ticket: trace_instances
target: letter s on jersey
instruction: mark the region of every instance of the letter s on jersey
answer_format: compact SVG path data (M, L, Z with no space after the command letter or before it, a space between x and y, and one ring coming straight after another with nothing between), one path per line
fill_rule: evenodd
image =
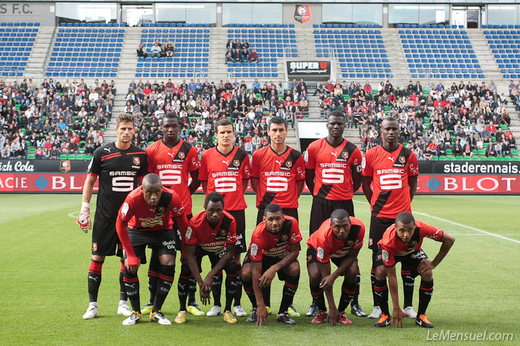
M331 168L327 168L322 170L322 182L328 184L340 184L344 182L345 178L345 173L343 169Z
M219 178L216 178L214 182L215 184L215 189L218 193L222 193L231 192L237 191L237 185L236 178L234 177L223 177Z
M380 179L381 190L389 190L400 189L402 188L402 184L401 175L399 174L384 174L379 177Z

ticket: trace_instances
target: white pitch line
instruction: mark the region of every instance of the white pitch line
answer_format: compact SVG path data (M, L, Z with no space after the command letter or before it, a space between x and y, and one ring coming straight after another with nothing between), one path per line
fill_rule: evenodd
M73 213L69 213L68 216L75 219L79 216L76 215L79 215L79 212L71 212Z
M513 239L497 234L483 230L470 226L462 224L449 220L438 217L424 213L415 211L413 211L413 214L416 214L425 216L434 219L452 224L457 226L476 231L477 232L490 236L496 237L505 240L519 244L520 244L520 240L517 240ZM369 204L366 202L364 202L354 201L361 204Z

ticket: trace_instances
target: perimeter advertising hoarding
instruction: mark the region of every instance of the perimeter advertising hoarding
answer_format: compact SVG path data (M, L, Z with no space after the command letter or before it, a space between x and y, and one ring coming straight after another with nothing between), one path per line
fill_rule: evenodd
M322 76L330 77L331 71L331 65L330 61L286 61L287 67L288 77L302 77L306 78L313 77L324 77Z
M468 162L464 161L428 162L420 161L419 166L420 172L417 194L520 194L520 162ZM84 161L52 160L0 160L0 193L81 193L86 174L88 163Z

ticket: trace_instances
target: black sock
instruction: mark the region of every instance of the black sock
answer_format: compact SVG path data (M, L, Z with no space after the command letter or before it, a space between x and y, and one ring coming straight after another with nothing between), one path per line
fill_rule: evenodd
M101 275L102 271L103 261L96 261L92 259L89 267L88 276L88 284L89 302L97 302L98 294L102 276Z
M425 314L433 293L433 280L427 282L421 279L421 283L419 293L419 306L417 316L419 316Z
M161 265L161 269L160 273L156 292L155 297L153 311L155 312L160 311L165 300L172 286L174 280L175 270L175 265L169 266L165 265Z
M325 305L325 301L324 297L323 290L319 288L319 285L315 286L310 285L310 288L313 301L317 306L319 310L326 311L327 309Z
M120 288L120 300L123 301L127 301L128 297L127 296L125 287L124 282L124 272L125 268L124 264L124 260L121 260L121 266L119 278Z
M283 295L278 314L286 313L289 307L293 303L294 297L298 287L299 277L297 276L287 276L285 282L283 289Z
M375 289L374 289L376 278L375 273L375 269L376 268L372 267L371 272L371 284L373 299L373 304L374 306L378 306L378 297L375 292Z
M242 279L241 275L242 273L241 266L240 264L238 265L237 278L236 276L237 288L236 293L234 299L234 306L239 306L241 305L242 289Z
M197 290L197 284L195 279L191 273L190 271L190 274L188 288L188 303L189 305L194 304L196 304L196 301L195 294Z
M124 282L127 295L131 303L132 309L133 311L140 312L140 307L139 284L139 280L137 274L133 274L129 273L127 268L125 268L124 278Z
M354 297L356 292L356 283L349 283L344 281L342 287L342 291L339 304L338 307L339 312L344 312Z
M159 261L158 257L154 256L153 251L152 253L152 257L150 258L150 262L148 272L148 286L150 294L150 298L149 302L153 304L155 297L157 289L157 286L161 269L161 265Z
M401 270L401 275L403 283L404 303L404 308L409 307L407 306L412 306L413 302L414 285L415 279L415 278L411 276L411 272L409 271Z
M237 284L237 279L236 281L237 276L236 272L232 273L226 272L226 280L225 284L226 288L226 302L224 311L231 311L231 306L233 302L234 297L235 297L238 285Z
M244 289L245 292L248 297L249 298L252 305L253 309L256 309L257 308L257 304L255 294L252 286L252 282L250 281L245 281L243 280L242 282Z
M376 279L374 283L374 289L376 293L377 297L377 306L380 306L381 309L383 314L389 315L388 294L388 287L386 283L386 278L383 280L378 280Z
M264 300L265 306L271 306L271 300L270 302L271 295L270 297L271 290L271 286L263 288L262 287L262 292Z
M354 295L352 299L352 305L358 305L359 303L358 299L359 297L360 287L361 277L359 269L358 270L356 277L355 291Z
M220 306L221 306L221 294L223 277L222 270L215 275L213 277L212 292L214 303L213 305Z
M189 283L189 276L191 272L188 267L186 263L183 263L181 267L181 273L179 277L178 284L178 293L180 305L179 311L186 311L186 305L187 295Z

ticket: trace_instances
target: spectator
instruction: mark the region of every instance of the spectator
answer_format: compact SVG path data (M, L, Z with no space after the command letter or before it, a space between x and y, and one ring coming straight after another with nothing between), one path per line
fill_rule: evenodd
M159 41L156 41L150 50L151 56L153 58L158 58L162 55L161 54L162 49L160 44Z
M147 58L148 56L148 55L145 50L144 45L142 42L139 45L138 49L137 47L137 55L138 57Z
M249 54L249 62L254 62L258 63L259 62L258 55L256 51L256 49L252 49L250 53Z

